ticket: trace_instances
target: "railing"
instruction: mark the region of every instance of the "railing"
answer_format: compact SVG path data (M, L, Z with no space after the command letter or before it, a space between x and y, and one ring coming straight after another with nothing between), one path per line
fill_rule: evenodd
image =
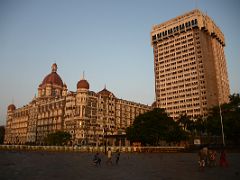
M21 145L0 145L0 150L4 150L29 151L40 151L67 152L105 152L105 148L104 146L100 146L96 147L97 146L63 146L39 146ZM139 153L157 153L161 152L163 153L168 152L166 153L179 152L183 152L186 150L185 147L181 146L168 146L148 147L143 147L125 146L108 146L107 149L110 148L115 153L118 149L120 152Z

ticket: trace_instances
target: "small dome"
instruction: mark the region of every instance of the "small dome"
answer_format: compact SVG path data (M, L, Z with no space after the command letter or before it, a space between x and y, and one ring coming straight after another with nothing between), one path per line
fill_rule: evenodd
M89 89L89 84L87 80L84 79L80 80L77 84L77 89Z
M64 82L63 87L66 88L67 88L67 86Z
M9 108L7 109L12 111L16 109L15 105L13 104L11 104L7 107Z
M157 104L156 101L154 101L151 106L154 108L157 108Z
M111 96L115 97L113 93L109 91L105 88L96 94L100 95L104 97L108 97Z
M63 82L61 78L57 73L57 66L55 62L52 66L52 72L46 76L42 82L41 86L40 84L41 87L47 84L57 85L63 87Z

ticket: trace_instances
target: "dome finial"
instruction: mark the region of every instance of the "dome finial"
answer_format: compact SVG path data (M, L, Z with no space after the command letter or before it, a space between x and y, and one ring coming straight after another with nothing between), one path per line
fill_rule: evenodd
M83 71L82 79L84 80L85 78L85 71Z
M57 64L55 62L52 66L52 72L57 72Z

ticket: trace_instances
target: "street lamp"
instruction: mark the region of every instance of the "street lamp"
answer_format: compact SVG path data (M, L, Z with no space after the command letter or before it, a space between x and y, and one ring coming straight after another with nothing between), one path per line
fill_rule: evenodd
M223 122L222 113L220 101L220 96L218 99L219 112L221 125L222 139L223 146L225 147L225 139L223 126ZM216 95L216 93L213 94ZM210 96L212 96L211 94Z
M225 139L223 127L223 123L222 112L220 102L218 103L219 107L220 119L221 124L222 138L223 145L225 148Z

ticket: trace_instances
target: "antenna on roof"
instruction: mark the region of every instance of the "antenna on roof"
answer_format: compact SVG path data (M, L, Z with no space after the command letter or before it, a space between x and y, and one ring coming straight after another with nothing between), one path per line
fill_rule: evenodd
M85 79L85 71L83 71L83 75L82 79Z

